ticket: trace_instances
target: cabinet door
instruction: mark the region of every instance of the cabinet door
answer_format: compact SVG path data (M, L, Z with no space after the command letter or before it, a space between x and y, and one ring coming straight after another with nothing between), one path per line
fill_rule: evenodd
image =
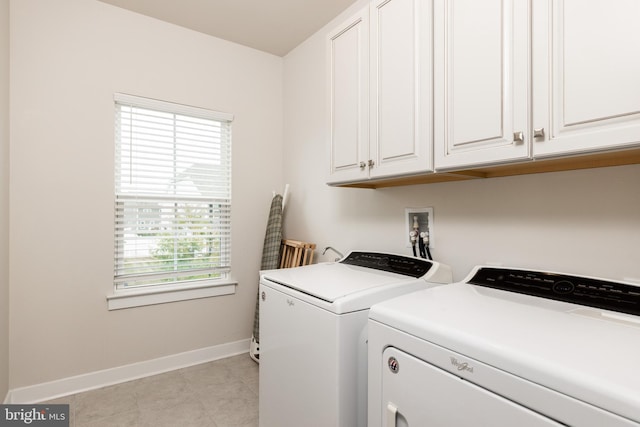
M529 2L520 0L435 0L435 29L434 33L435 65L435 120L434 153L436 169L453 169L465 166L500 163L530 158L529 115L529 77L530 37ZM514 132L523 138L514 137Z
M622 147L640 143L640 26L637 21L640 16L640 2L636 0L535 0L533 4L534 39L533 44L534 129L544 129L544 135L537 137L534 143L534 156L540 157L549 155L582 152Z
M431 0L375 0L371 6L370 102L371 106L370 123L370 156L373 161L369 173L372 178L377 177L432 171L432 48L433 6Z
M369 15L368 6L330 34L328 38L329 90L330 168L328 182L334 183L363 180L368 177L368 171L365 166L369 156L369 137L368 133L369 95L368 63L369 53Z

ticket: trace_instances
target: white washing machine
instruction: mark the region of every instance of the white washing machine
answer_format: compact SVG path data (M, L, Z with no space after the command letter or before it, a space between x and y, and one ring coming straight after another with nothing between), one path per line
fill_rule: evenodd
M448 266L418 258L375 252L354 251L338 262L324 263L289 269L263 271L260 282L260 326L259 423L261 427L366 427L367 367L367 314L372 304L403 294L452 281L452 273Z
M370 311L369 330L369 427L478 426L609 426L640 426L640 287L636 285L555 273L477 266L465 281L398 297L373 306Z

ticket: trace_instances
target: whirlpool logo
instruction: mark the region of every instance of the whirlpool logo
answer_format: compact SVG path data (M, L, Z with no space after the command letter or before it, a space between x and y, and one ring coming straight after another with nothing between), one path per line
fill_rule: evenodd
M453 366L459 371L466 371L470 373L474 373L474 368L466 362L462 362L458 361L455 357L450 357L450 361Z

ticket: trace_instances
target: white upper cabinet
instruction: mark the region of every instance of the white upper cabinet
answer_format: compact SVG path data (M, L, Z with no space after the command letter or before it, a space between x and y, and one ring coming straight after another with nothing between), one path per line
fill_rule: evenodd
M370 157L372 161L369 176L373 178L432 171L432 8L431 1L419 0L375 0L371 5L370 23L371 27L370 74Z
M533 5L534 38L533 43L533 88L534 92L533 113L533 126L539 136L534 139L534 156L539 157L625 147L640 143L640 24L640 0L534 0Z
M330 159L329 184L364 181L371 179L427 172L432 171L432 39L432 8L430 0L375 0L365 9L329 34L329 69Z
M529 7L528 2L520 0L436 0L434 11L434 49L435 59L434 94L435 108L434 135L434 153L436 170L478 165L502 163L529 158L531 154L529 128L529 74L530 42Z
M330 184L373 183L420 175L435 179L481 176L467 173L443 173L435 178L426 172L451 172L496 167L516 175L519 170L533 170L542 163L531 161L573 156L570 162L551 164L564 169L587 166L578 155L640 147L640 0L372 0L368 6L329 36L331 139ZM614 153L604 153L604 164L625 162L624 153L614 159L608 159ZM507 165L521 163L518 170Z
M366 162L369 156L369 79L369 8L367 7L329 34L328 41L329 108L330 150L330 160L329 183L354 181L366 179L367 173Z

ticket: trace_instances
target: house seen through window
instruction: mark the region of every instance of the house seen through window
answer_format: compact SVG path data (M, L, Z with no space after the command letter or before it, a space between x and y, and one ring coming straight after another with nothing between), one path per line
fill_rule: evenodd
M231 153L231 115L177 104L120 94L116 94L115 219L115 256L114 281L117 289L140 287L207 283L226 278L230 271Z

